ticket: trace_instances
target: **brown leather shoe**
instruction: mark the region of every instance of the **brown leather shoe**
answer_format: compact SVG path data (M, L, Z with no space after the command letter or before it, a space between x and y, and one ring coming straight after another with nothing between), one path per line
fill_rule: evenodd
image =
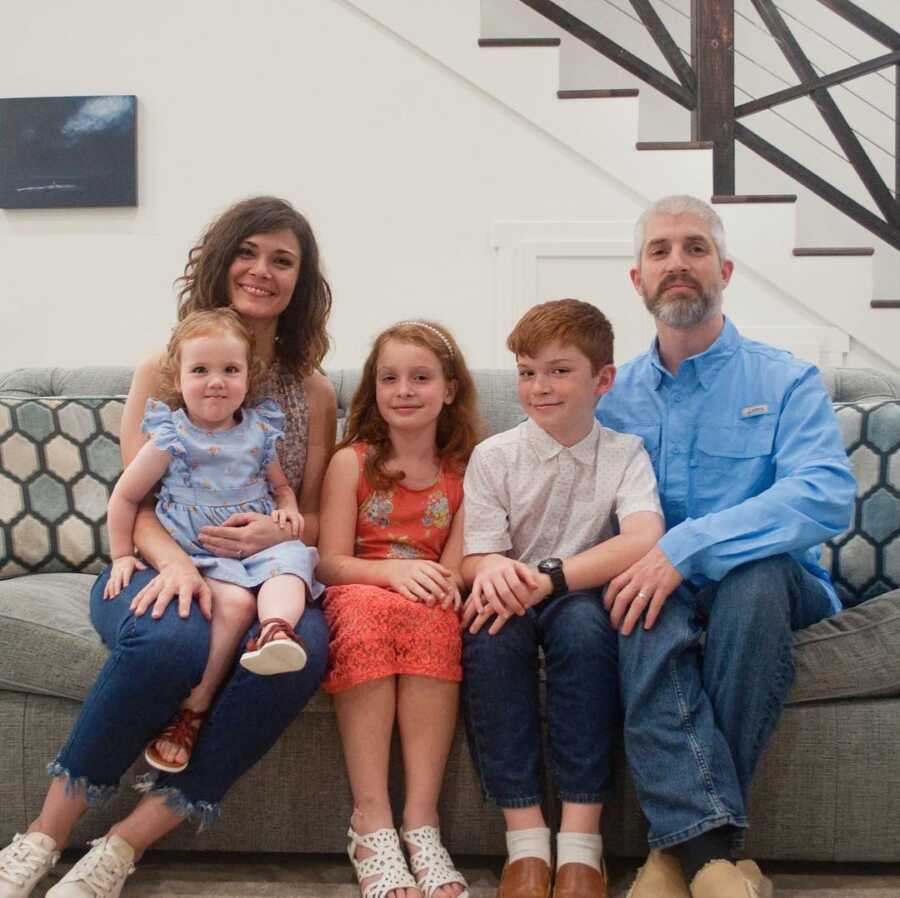
M553 898L607 898L607 880L605 868L601 861L602 873L588 865L574 862L564 864L557 869L553 891Z
M505 864L497 894L497 898L549 898L551 877L550 868L542 859L533 857L526 857L515 862Z

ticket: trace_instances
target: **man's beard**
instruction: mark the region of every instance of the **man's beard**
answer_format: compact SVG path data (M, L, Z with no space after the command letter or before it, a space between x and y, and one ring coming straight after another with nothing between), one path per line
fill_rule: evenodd
M644 296L644 303L649 312L659 321L674 329L688 329L705 321L717 314L721 308L721 291L714 288L709 292L705 291L700 283L691 276L683 274L669 276L661 281L653 297ZM689 285L692 289L674 293L666 298L662 297L664 292L673 283Z

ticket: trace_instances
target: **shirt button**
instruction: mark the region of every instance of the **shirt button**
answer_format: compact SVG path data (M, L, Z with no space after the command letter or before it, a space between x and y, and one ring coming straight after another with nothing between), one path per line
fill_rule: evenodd
M673 454L677 455L681 453L681 451L682 451L680 446L674 446L673 449Z
M673 396L675 402L681 402L682 400L682 395L677 393Z

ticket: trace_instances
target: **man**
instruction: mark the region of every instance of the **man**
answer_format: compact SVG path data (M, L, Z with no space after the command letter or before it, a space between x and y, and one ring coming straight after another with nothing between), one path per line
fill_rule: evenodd
M719 216L706 203L691 197L669 197L654 204L636 223L633 284L656 321L657 337L650 349L621 368L615 387L599 402L598 417L605 426L642 436L656 471L668 531L651 551L611 582L605 597L619 640L626 751L641 804L650 824L650 855L629 894L630 898L750 898L772 887L752 861L733 863L747 825L747 797L754 770L793 682L791 633L841 609L827 573L818 565L818 545L848 527L855 488L829 398L814 367L781 350L744 339L722 312L722 294L732 275Z

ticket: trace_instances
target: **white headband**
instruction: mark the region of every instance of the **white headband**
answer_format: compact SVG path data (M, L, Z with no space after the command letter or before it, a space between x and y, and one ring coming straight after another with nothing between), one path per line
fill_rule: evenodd
M454 358L454 351L447 337L442 332L432 325L422 321L416 320L408 320L399 323L397 326L407 326L411 325L423 328L435 334L444 344L451 360Z

